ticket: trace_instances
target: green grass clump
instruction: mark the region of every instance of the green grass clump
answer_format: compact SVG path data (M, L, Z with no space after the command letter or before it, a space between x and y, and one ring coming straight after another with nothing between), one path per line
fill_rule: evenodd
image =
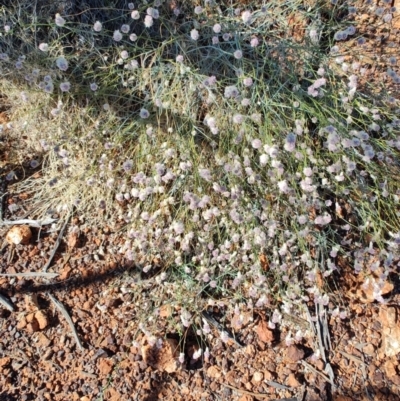
M193 314L208 299L229 299L232 305L251 302L259 307L281 301L286 312L303 300L327 304L329 295L315 284L317 273L327 278L339 273L337 257L346 258L356 271L381 268L383 278L398 259L399 224L399 102L382 92L370 91L355 46L352 63L347 65L337 43L357 39L352 11L322 0L300 5L298 1L263 3L259 0L238 11L227 3L211 2L200 8L198 2L187 1L181 7L172 2L159 1L115 5L101 0L89 10L64 12L51 3L38 12L23 4L1 6L0 25L4 27L0 40L0 91L11 102L14 125L9 135L20 136L23 130L27 153L41 160L41 174L18 183L18 190L32 194L31 205L37 217L56 211L76 210L93 225L124 226L125 243L117 250L148 274L162 266L165 271L156 277L168 294L175 294L174 303L182 309L182 326L190 325ZM375 298L382 300L378 287Z

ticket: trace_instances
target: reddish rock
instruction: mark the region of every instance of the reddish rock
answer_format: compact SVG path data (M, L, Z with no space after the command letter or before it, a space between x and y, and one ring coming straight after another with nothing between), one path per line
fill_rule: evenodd
M273 381L274 379L274 374L269 371L270 370L265 370L264 373L264 377L266 380Z
M51 344L51 340L43 333L39 333L38 336L38 340L37 345L40 347L47 347Z
M255 331L257 333L259 340L265 343L271 343L274 339L274 334L273 332L270 328L269 330L268 323L263 320L256 326Z
M305 354L303 349L302 349L295 345L292 345L288 347L286 351L286 355L289 360L293 362L297 362L303 359Z
M162 318L166 318L171 317L173 313L173 309L171 305L165 304L166 305L162 305L159 310L159 316Z
M207 370L207 376L214 379L218 379L221 378L222 375L219 367L214 365L212 366L210 366Z
M15 226L11 228L8 232L6 236L6 240L10 245L14 245L23 244L25 245L29 243L32 236L32 233L30 227L26 225L22 225L20 226Z
M323 360L321 359L319 359L314 362L314 366L315 366L317 370L322 371L324 370L325 365Z
M23 315L20 320L18 322L16 328L17 326L17 330L20 330L26 327L27 326L27 322L25 317Z
M4 368L8 366L10 364L11 360L11 358L9 357L2 357L4 358L0 358L0 368Z
M33 322L27 324L26 328L27 332L31 334L40 330L38 321L35 319L31 321Z
M252 401L255 399L252 396L244 394L245 395L242 395L239 399L239 401Z
M111 387L107 389L106 393L107 397L106 399L110 401L121 401L121 395L118 391Z
M258 383L260 383L263 379L264 378L263 373L259 372L255 372L253 375L253 379L252 377L253 382Z
M25 318L27 323L32 323L33 320L35 320L35 313L31 313L27 315L26 316Z
M80 245L79 240L79 236L77 232L73 232L69 234L67 240L67 245L70 250L71 250L79 246Z
M34 248L29 252L28 256L31 258L35 256L40 252L38 248L36 247Z
M68 279L70 277L72 270L71 266L67 263L63 268L58 279L62 281Z
M252 359L256 354L256 349L254 345L252 344L248 344L247 346L246 344L245 350L244 348L245 353L251 357Z
M161 348L154 346L147 345L142 347L142 356L144 361L149 365L161 371L164 371L168 373L173 373L178 369L180 364L178 359L179 355L179 345L177 341L173 339L165 339L162 344Z
M379 315L379 320L382 326L382 341L381 345L380 352L382 359L389 357L396 356L400 351L400 321L398 317L398 313L396 308L391 306L385 306L385 305L380 308Z
M39 327L40 330L42 330L46 328L49 324L49 321L46 314L42 311L37 311L35 314L35 319L37 320Z
M368 344L367 345L363 347L363 352L367 355L371 356L375 355L375 348L373 344L370 343Z
M299 381L298 381L293 373L290 373L287 378L286 383L289 387L296 388L302 385L301 384Z
M108 375L112 372L114 364L112 360L107 358L99 358L97 362L97 366L101 375Z
M388 378L392 378L392 377L396 376L397 373L396 368L392 360L386 360L383 365L383 369L385 372Z

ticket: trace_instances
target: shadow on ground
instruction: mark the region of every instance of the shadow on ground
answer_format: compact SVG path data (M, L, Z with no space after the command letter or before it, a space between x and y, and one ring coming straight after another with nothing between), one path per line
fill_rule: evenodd
M140 282L143 280L151 279L152 277L141 275L136 267L132 264L126 264L117 268L94 273L86 277L75 277L71 278L66 281L60 281L54 280L47 283L36 284L33 280L21 280L14 286L10 285L6 287L1 287L1 292L8 295L10 298L19 293L34 293L39 294L49 292L56 293L60 291L71 291L79 288L91 286L99 283L103 284L114 280L120 278L124 275L134 277L135 281ZM305 395L301 401L339 401L362 400L374 400L397 401L400 397L390 391L388 383L387 384L383 378L381 386L374 386L367 385L361 392L354 392L341 389L341 395L337 394L332 394L331 391L320 391L311 387L305 391ZM151 390L145 395L141 394L140 396L143 401L158 400L164 385L168 379L162 373L156 373L153 377ZM3 391L0 395L0 401L11 401L20 399ZM11 312L3 310L2 317L7 318ZM222 400L227 398L215 395L214 399ZM244 394L232 390L232 394ZM166 376L173 378L174 374ZM261 399L254 396L254 400ZM298 399L292 398L293 401Z

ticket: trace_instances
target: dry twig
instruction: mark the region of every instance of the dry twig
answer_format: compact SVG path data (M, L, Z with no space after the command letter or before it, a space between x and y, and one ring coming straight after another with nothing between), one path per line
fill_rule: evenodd
M314 373L315 373L320 376L334 387L336 387L333 381L327 376L323 373L316 369L311 365L305 361L303 359L301 362L303 366L307 368Z
M365 367L367 366L364 361L359 358L344 351L338 350L338 352L347 358L361 365L361 368L364 378L366 378L366 372Z
M242 347L242 343L241 345L232 334L221 324L213 317L206 311L202 311L202 317L210 324L220 332L220 333L225 332L226 334L229 338L234 343L240 347Z
M265 380L266 384L267 384L272 387L282 390L291 390L291 388L287 386L281 384L274 381L269 380Z
M0 220L0 226L11 225L26 225L37 228L41 228L44 225L48 225L54 223L58 219L48 218L47 219L41 220L24 219L16 220Z
M66 219L60 232L56 242L54 246L53 250L47 262L43 268L42 270L45 272L46 272L50 265L61 242L65 229L69 221L72 214L70 212Z
M62 303L57 300L54 296L49 293L48 292L48 296L66 319L72 331L74 337L76 341L77 345L80 350L83 350L84 348L79 338L73 322L70 316L65 308Z

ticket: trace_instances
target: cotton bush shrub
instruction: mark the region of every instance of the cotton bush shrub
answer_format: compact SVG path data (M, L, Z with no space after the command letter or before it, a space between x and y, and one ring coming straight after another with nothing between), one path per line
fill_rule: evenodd
M359 40L351 12L343 5L318 1L300 11L296 2L254 2L237 10L229 6L230 2L180 2L146 1L123 4L108 14L102 10L109 2L99 0L98 5L80 15L73 10L68 14L51 8L53 15L30 13L28 4L2 6L0 48L1 91L12 101L15 126L9 135L19 135L19 128L25 133L28 152L43 159L41 176L23 180L17 189L33 194L30 203L37 216L74 210L94 225L124 226L124 242L117 250L149 275L154 270L154 259L161 260L167 274L157 276L160 285L171 291L182 312L176 325L190 326L202 294L209 302L226 296L245 307L275 305L289 312L308 299L326 305L330 296L315 284L318 271L327 279L340 273L338 257L354 266L355 271L382 268L383 281L399 258L399 174L400 126L398 101L379 93L374 97L359 88L364 75L356 56L353 64L346 66L337 44L351 37ZM294 39L286 23L293 12L313 26L309 33L304 30L301 41ZM388 64L394 78L398 73L394 57ZM346 14L340 23L334 13Z

